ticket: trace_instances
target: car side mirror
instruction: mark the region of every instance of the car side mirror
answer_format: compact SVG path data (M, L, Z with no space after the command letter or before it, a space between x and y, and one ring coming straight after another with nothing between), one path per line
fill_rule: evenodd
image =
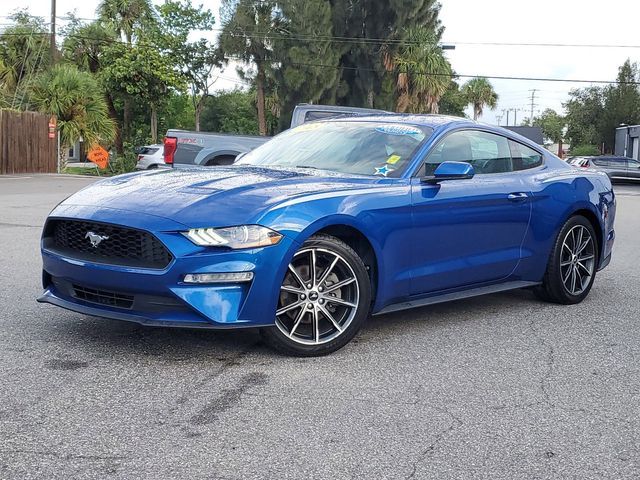
M461 162L447 161L440 164L436 169L433 176L430 176L421 178L421 183L433 184L437 184L443 181L467 179L473 178L475 174L473 166L467 163Z

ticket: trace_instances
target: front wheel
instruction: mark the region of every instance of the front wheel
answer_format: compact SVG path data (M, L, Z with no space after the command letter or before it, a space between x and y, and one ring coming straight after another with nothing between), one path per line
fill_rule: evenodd
M594 282L599 258L598 245L593 227L587 219L581 216L574 216L567 221L559 233L548 263L542 285L534 289L537 296L544 300L562 304L575 304L581 302L588 294Z
M286 353L301 356L316 356L328 354L337 350L349 342L359 330L368 315L371 301L371 285L367 270L362 260L353 249L339 239L326 235L316 235L307 240L293 258L289 265L280 289L274 327L262 329L263 334L268 343L277 349Z

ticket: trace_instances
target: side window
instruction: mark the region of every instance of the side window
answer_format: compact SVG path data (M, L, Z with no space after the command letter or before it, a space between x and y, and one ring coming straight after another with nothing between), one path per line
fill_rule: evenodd
M622 169L627 168L627 160L619 158L611 158L609 162L611 167L616 168L620 168Z
M608 159L602 159L594 158L592 161L593 164L597 166L604 167L610 166L611 161Z
M510 140L509 142L511 149L513 161L513 167L514 171L519 171L533 168L541 166L543 162L543 157L540 153L533 149L517 142Z
M308 122L318 120L335 117L337 116L344 115L344 113L328 111L315 111L311 110L305 113L305 122Z
M438 165L446 161L466 162L473 166L476 174L485 174L509 172L513 170L508 140L504 137L490 133L474 130L466 130L452 133L446 137L431 151L425 162L425 175L433 175Z

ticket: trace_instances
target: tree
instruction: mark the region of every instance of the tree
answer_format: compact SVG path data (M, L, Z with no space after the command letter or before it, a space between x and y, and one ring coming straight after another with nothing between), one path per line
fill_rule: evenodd
M30 16L26 10L21 10L8 17L16 24L5 29L0 34L0 106L19 109L28 107L28 99L29 85L38 74L46 70L50 64L50 55L49 40L43 18Z
M258 124L255 107L255 91L235 89L235 90L219 92L208 97L205 102L205 106L202 113L202 125L204 130L208 131L239 134L246 134L253 135L258 134Z
M98 7L97 12L101 21L115 30L121 38L125 40L127 44L131 45L136 32L141 32L154 26L156 22L156 17L150 0L102 0Z
M276 2L271 0L224 0L222 12L224 10L223 27L219 41L220 47L227 61L232 57L242 61L246 64L254 64L256 69L255 80L257 99L257 109L259 132L263 136L267 134L267 128L265 104L265 84L267 80L267 75L271 70L273 56L272 45L272 38L278 34L279 28L276 22Z
M204 103L215 80L212 77L212 72L215 67L220 65L220 59L213 45L205 38L200 38L189 42L190 35L195 31L207 31L214 27L214 18L211 11L193 7L190 0L168 0L157 7L159 14L160 23L156 36L159 44L168 51L177 68L187 80L194 108L196 131L200 131L200 118Z
M619 69L616 85L605 88L603 97L604 103L604 115L602 119L602 124L601 141L605 146L605 151L613 151L615 147L615 130L622 124L632 125L640 123L640 89L638 83L640 80L640 75L637 64L627 60Z
M100 22L108 26L114 30L120 38L124 39L128 46L132 46L134 38L145 31L152 31L156 26L157 20L150 0L102 0L98 7L97 11ZM131 97L125 94L123 98L123 117L121 129L123 137L128 137L131 120Z
M574 89L569 92L569 100L563 104L566 113L565 117L567 125L566 137L572 146L585 145L595 145L599 146L602 144L603 120L605 115L604 96L604 92L602 88L596 87L589 87L582 89Z
M61 166L66 168L68 150L81 136L87 145L93 145L111 141L115 135L115 124L109 116L102 90L96 81L90 73L80 71L74 66L61 64L54 67L49 71L40 75L35 81L31 88L31 98L33 103L40 112L56 116L60 138Z
M118 40L117 33L110 26L98 21L85 24L78 20L73 19L70 26L65 30L65 38L62 45L62 54L64 60L74 64L80 69L90 72L100 78L100 73L107 62L109 51ZM118 125L119 119L113 91L105 89L105 96L110 117ZM122 131L118 126L116 131L115 143L116 151L121 155L124 151Z
M440 100L439 105L439 113L441 114L452 115L460 117L465 117L465 113L464 111L467 104L466 100L460 89L459 85L455 80L451 80L446 91Z
M492 85L485 77L477 77L466 82L462 88L462 92L466 99L468 104L473 105L474 116L474 120L478 120L479 117L482 116L484 107L487 106L492 110L496 108L498 99L498 95L494 90Z
M172 89L179 90L185 89L184 79L172 66L159 50L147 44L142 44L131 46L120 44L115 45L109 51L109 61L101 74L106 88L124 92L128 96L143 100L150 107L150 127L152 143L157 143L158 107L167 97Z
M334 42L334 48L340 52L339 69L340 76L334 90L333 100L340 104L346 105L389 108L394 103L395 93L393 88L384 88L387 84L386 79L391 75L386 67L390 59L394 58L400 46L405 42L408 32L416 26L432 32L438 42L443 30L438 17L441 4L436 0L394 0L390 1L370 0L331 0L334 36L344 39Z
M295 105L302 103L316 103L324 101L331 96L339 78L338 62L340 57L340 49L335 46L332 40L333 30L331 4L330 0L288 0L280 3L275 24L279 33L273 41L272 48L276 65L272 67L274 84L266 98L267 104L271 104L271 109L267 108L267 112L276 113L281 109L280 122L280 130L287 128Z
M422 28L407 29L406 43L400 47L393 60L394 69L397 73L397 83L398 97L395 111L401 112L422 113L438 113L440 100L449 87L451 81L452 69L450 64L445 57L434 33L428 29Z
M563 153L562 148L565 127L566 123L564 118L552 109L547 109L539 116L533 118L532 125L541 128L544 136L553 142L558 144L558 156L562 157Z

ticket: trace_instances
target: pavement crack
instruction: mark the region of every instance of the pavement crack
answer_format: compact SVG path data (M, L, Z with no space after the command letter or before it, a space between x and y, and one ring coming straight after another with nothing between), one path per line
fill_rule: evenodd
M34 455L42 457L51 457L62 460L72 460L76 459L94 461L122 460L127 458L126 456L108 455L95 455L73 454L69 453L65 454L53 451L30 449L8 449L4 450L0 450L0 453L7 454L21 454Z
M433 407L450 417L451 421L447 427L439 432L429 446L421 452L411 466L411 473L405 478L408 480L416 478L417 468L419 464L423 462L430 453L434 451L445 437L456 428L463 425L463 421L452 413L445 407Z
M548 345L546 341L536 329L534 320L532 319L529 325L534 337L539 345L546 349L546 361L545 359L546 370L540 379L539 384L544 403L553 408L555 404L551 399L549 391L550 380L554 370L555 364L555 351L553 345Z

